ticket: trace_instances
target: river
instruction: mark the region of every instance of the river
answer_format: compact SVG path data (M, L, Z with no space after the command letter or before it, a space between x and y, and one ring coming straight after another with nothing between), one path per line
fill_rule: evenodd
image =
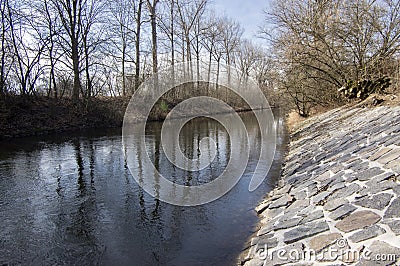
M125 161L120 129L89 130L38 137L16 139L0 142L0 264L47 265L51 264L82 265L94 264L107 265L235 265L238 256L258 221L254 208L276 184L285 152L287 139L283 118L277 109L274 113L277 132L277 147L274 161L268 176L260 187L254 192L248 192L248 186L260 152L260 130L253 113L240 113L248 131L251 150L246 170L239 182L231 191L216 201L196 207L184 207L171 205L155 199L140 188L131 176ZM227 164L229 152L229 137L223 127L214 120L199 117L185 125L180 135L181 147L189 157L195 152L194 142L203 137L212 137L217 145L217 155L206 173L213 177L219 175ZM162 122L148 124L146 132L146 142L155 152L154 162L164 162L165 157L158 144ZM184 183L197 179L183 171L163 163L154 163L157 167Z

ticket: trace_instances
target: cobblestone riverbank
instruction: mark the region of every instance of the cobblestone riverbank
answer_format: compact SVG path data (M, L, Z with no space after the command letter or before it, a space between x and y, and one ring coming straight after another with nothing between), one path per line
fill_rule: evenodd
M280 183L256 209L260 217L259 228L247 245L240 260L240 265L396 265L400 264L400 107L383 106L374 108L342 108L333 110L308 120L292 134L288 154Z

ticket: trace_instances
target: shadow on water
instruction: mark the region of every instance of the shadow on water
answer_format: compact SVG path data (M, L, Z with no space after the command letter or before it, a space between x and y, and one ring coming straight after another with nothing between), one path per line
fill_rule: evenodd
M248 185L259 156L260 130L252 113L240 114L248 129L251 148L250 158L245 172L239 183L228 193L217 201L197 207L172 206L150 196L139 187L130 175L122 146L120 130L97 130L49 136L44 138L27 138L0 143L0 225L2 229L0 233L0 264L83 264L156 265L232 265L257 222L257 217L253 209L266 193L274 187L278 179L287 139L283 119L277 111L275 125L278 129L278 144L275 160L267 178L259 189L252 193L248 192ZM210 167L198 172L186 172L176 167L168 161L160 144L160 133L161 123L150 123L146 130L147 151L157 169L166 174L175 182L187 185L195 185L210 181L221 173L228 162L230 151L230 140L225 129L215 121L207 119L196 119L185 125L180 135L179 142L186 156L193 159L199 156L200 140L204 137L213 137L217 146L216 156ZM146 154L139 150L136 154L136 169L141 179L145 180L143 158ZM160 190L156 179L155 190Z

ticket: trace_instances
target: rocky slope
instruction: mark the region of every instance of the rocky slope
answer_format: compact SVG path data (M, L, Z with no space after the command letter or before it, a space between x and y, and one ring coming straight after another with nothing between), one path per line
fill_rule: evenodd
M400 106L383 106L374 108L346 107L333 110L308 120L292 134L287 158L280 184L256 209L261 219L259 228L245 249L239 263L245 265L400 265L400 116Z

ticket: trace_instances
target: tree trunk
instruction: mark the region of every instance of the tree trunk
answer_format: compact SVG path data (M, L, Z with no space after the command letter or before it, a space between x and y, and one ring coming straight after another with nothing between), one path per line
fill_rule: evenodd
M85 36L84 40L84 44L85 60L85 69L86 77L87 89L86 94L87 98L90 98L92 95L92 83L90 75L89 64L89 49L87 45L87 40Z
M157 52L158 54L157 47L157 32L156 13L156 6L158 2L158 0L154 0L153 5L149 5L150 15L151 28L152 44L152 57L153 63L152 65L153 73L157 73L158 69L158 61Z
M1 21L2 25L1 46L2 48L1 53L0 74L0 95L4 95L6 90L5 85L5 63L6 51L5 47L6 37L6 20L5 16L6 12L6 6L5 2L2 2L1 11Z
M79 56L78 43L77 38L75 38L75 34L72 35L74 35L71 39L72 43L71 49L73 65L73 69L74 79L72 97L75 100L79 99L79 95L81 88L80 78L79 63Z
M140 0L138 4L137 16L136 23L136 29L135 50L136 56L135 69L135 84L134 88L135 92L137 90L139 86L140 70L140 43L141 23L141 16L143 0ZM133 91L132 94L134 93Z
M122 54L122 95L125 96L126 96L126 78L125 69L126 51L126 45L125 41L123 41Z

